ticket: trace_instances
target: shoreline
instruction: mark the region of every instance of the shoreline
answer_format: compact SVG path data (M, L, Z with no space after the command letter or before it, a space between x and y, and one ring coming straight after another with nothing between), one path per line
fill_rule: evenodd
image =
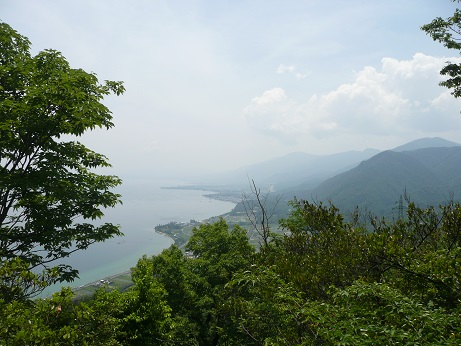
M122 285L122 289L126 289L128 286L132 286L134 284L131 278L131 268L137 265L138 260L144 256L156 256L155 252L148 255L146 252L138 257L134 263L130 267L130 269L128 269L108 275L102 276L96 280L90 281L80 285L72 286L72 281L67 284L60 287L69 287L74 294L74 299L82 298L80 296L88 295L89 293L93 293L98 288L106 286L106 287L119 289ZM174 239L167 234L161 232L157 232L154 228L153 232L163 237L167 238L172 242L169 246L161 250L158 254L162 251L170 246L175 243ZM46 295L43 299L46 299L50 297L55 293L60 292L60 289ZM83 291L87 291L86 294L78 294Z
M241 189L235 186L228 186L196 184L192 184L190 185L164 186L160 189L181 190L189 190L200 191L205 192L204 197L220 201L229 202L236 204L240 203L243 198Z
M86 283L82 285L71 287L70 285L68 286L74 294L74 299L80 299L84 297L93 293L99 288L104 287L108 287L112 289L118 289L122 291L134 285L134 283L131 278L131 268L122 272L120 272L107 276L103 277L100 279ZM154 232L171 240L173 244L175 243L174 239L167 234L161 232L157 232L154 228ZM45 298L45 299L50 297L54 292ZM155 256L155 254L151 254L150 256ZM81 291L87 291L82 294ZM136 263L132 266L136 266L137 262ZM145 254L141 256L148 256ZM141 258L140 256L137 261Z
M111 275L103 276L99 279L77 286L71 286L72 283L64 287L70 287L74 295L74 299L82 299L94 293L99 287L107 287L111 289L116 289L123 290L127 289L134 284L131 278L131 268L122 272L119 272ZM210 200L214 200L233 203L235 205L239 202L235 200L235 194L232 199L228 194L225 198L222 194L209 190L199 190L203 192L202 196ZM157 234L167 238L171 240L172 244L176 244L177 246L181 247L175 234L170 234L167 232L158 231L157 227L162 226L167 224L160 224L154 227L153 231ZM201 221L190 220L182 224L187 224L191 229L195 226L197 226L203 222L213 221L220 216L212 216ZM50 297L55 293L60 291L55 291L40 299L46 299ZM160 187L163 189L180 189L177 187ZM136 266L137 262L142 256L140 256L132 266ZM154 256L160 254L163 249L157 254L152 254L149 256ZM182 223L178 221L177 224ZM228 213L220 214L224 215ZM232 211L233 206L230 211Z
M74 287L71 287L72 292L76 292L76 291L90 287L90 286L95 287L101 287L105 284L110 284L112 280L125 275L130 275L131 277L131 270L128 270L123 272L108 276L96 281L92 282L82 285Z
M106 288L111 290L115 289L121 292L128 290L134 283L131 278L131 270L129 270L124 272L105 277L105 278L79 286L71 288L71 290L74 295L72 299L75 301L85 300L92 296L98 289L102 288Z

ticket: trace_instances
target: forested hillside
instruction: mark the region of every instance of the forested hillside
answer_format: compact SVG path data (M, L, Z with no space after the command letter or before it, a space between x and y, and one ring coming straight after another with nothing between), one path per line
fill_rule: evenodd
M321 182L308 180L302 184L271 192L267 192L262 188L267 209L274 210L275 218L287 216L290 209L289 202L295 198L307 200L311 202L331 202L340 209L342 213L349 214L358 208L363 212L370 211L376 216L396 217L399 212L399 203L405 198L414 201L421 207L434 206L445 203L451 200L459 201L461 197L461 174L459 170L461 166L461 148L458 144L440 139L423 139L408 143L395 149L381 152L362 162L356 166ZM231 214L236 215L246 212L245 199L236 205ZM440 146L432 147L426 147L434 144Z
M420 141L374 155L369 152L349 153L354 162L347 167L342 155L322 160L305 156L304 170L318 164L322 174L295 172L286 176L270 162L261 168L268 182L276 178L285 188L265 195L251 179L251 192L232 212L248 217L251 230L229 223L222 217L211 223L195 221L189 237L181 238L181 246L174 245L153 256L143 256L131 270L133 285L124 290L111 289L104 280L93 296L78 299L68 287L46 299L36 299L37 294L56 282L70 282L78 276L78 269L59 261L76 251L84 251L92 244L122 235L119 225L100 221L106 209L121 202L121 196L111 190L122 182L117 176L97 174L110 166L107 158L72 139L98 127L110 129L113 125L111 111L101 103L104 96L124 93L123 83L107 80L101 84L95 74L72 68L59 51L47 50L31 55L31 42L5 23L0 22L0 305L0 345L291 345L461 345L461 173L461 148L436 138L437 145L428 148ZM421 29L449 48L461 49L457 36L461 31L461 10L457 9L452 17L445 20L438 18ZM440 83L450 88L455 97L461 97L461 65L448 63L440 72L448 78ZM297 171L300 155L284 157L286 166ZM273 217L277 217L277 225L268 222ZM259 97L254 102L266 105ZM345 84L339 89L350 90Z
M136 285L129 292L108 291L102 288L87 302L73 302L71 290L62 290L50 299L37 301L32 305L22 301L0 301L0 339L9 345L44 344L147 345L328 345L387 344L459 345L461 338L461 273L459 269L461 262L461 205L449 204L439 209L419 209L410 203L405 217L394 222L372 219L364 223L360 217L346 223L336 207L300 201L294 204L291 215L279 223L286 233L282 236L271 234L267 245L262 238L259 252L249 244L246 231L237 226L229 230L225 220L195 228L184 252L174 245L157 256L141 258L131 274Z
M437 205L453 198L457 200L461 199L461 173L459 169L461 165L461 146L444 148L427 148L404 152L385 151L362 163L354 169L329 179L304 195L307 199L307 194L314 200L325 201L330 200L343 211L352 210L356 207L373 210L377 215L391 216L400 197L405 194L422 206Z

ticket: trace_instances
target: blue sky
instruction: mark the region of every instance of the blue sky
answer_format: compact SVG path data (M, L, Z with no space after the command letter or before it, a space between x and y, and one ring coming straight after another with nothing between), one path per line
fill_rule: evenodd
M31 40L34 52L49 48L61 51L73 67L97 73L100 79L123 80L127 89L122 97L109 97L105 102L113 112L116 127L108 131L93 131L81 140L91 148L107 155L114 166L112 173L125 177L182 174L186 175L204 171L223 171L299 151L315 154L325 154L369 148L388 149L418 138L438 136L461 143L461 103L437 84L441 79L438 72L446 60L459 61L459 52L447 50L430 39L419 28L437 16L448 17L457 5L449 0L396 0L378 1L362 0L224 1L88 0L72 1L46 0L0 0L0 19Z

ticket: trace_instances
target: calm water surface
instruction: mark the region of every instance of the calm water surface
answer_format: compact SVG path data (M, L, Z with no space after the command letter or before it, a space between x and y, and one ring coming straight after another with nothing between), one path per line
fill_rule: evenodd
M48 295L57 290L62 286L70 286L74 287L99 280L105 277L129 270L143 254L152 255L158 254L173 243L171 239L153 231L155 226L173 221L184 222L191 220L201 220L226 213L234 207L234 203L214 200L203 197L204 191L164 189L160 187L181 185L185 182L150 180L146 179L126 180L118 192L122 194L123 205L105 211L105 216L103 221L121 225L121 229L125 236L110 239L105 242L91 245L87 250L77 252L61 262L71 265L80 272L80 278L71 283L48 288L43 294Z

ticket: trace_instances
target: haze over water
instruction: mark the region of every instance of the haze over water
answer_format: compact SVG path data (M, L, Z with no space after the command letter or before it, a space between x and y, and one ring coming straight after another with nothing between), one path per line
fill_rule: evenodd
M234 203L215 200L204 197L205 191L169 189L162 189L162 187L182 185L186 183L178 181L163 181L151 179L137 179L135 180L125 180L118 192L122 194L123 205L105 211L103 221L121 225L125 236L110 239L105 242L91 245L87 250L77 252L61 262L72 265L74 269L78 269L80 278L70 283L66 283L48 288L42 295L48 295L57 290L62 286L77 287L119 273L126 271L136 265L138 259L145 254L149 256L157 254L173 244L173 240L154 231L155 226L175 221L180 222L186 222L192 219L201 220L228 212L234 207Z

